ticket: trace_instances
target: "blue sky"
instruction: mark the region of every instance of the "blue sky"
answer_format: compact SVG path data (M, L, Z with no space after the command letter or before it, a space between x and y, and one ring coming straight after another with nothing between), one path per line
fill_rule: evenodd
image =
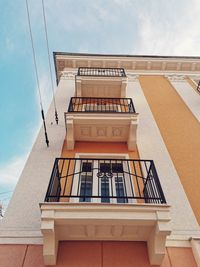
M182 55L200 56L200 33L199 29L200 21L200 0L194 0L89 0L45 0L45 6L51 56L53 60L52 52L57 51L122 54ZM0 119L1 123L0 128L0 199L5 205L12 193L2 194L2 192L13 191L41 124L40 113L37 95L35 77L26 10L25 0L0 0ZM41 0L29 0L29 4L37 62L44 106L46 111L52 97L48 67L48 62L42 14L42 5Z

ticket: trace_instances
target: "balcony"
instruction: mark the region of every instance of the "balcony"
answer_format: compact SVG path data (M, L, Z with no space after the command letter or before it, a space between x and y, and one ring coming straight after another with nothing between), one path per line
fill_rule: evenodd
M100 158L57 158L55 161L51 178L45 200L47 202L86 202L109 203L135 203L139 201L139 203L145 203L166 204L166 202L153 161L151 160L135 160Z
M149 255L150 263L160 265L164 256L166 236L170 233L170 224L169 207L166 202L153 160L135 160L124 159L117 157L110 157L104 158L83 157L75 158L57 158L55 161L44 203L41 204L41 217L42 223L41 228L44 239L44 256L45 264L55 264L58 244L59 240L102 240L135 241L146 241Z
M115 112L124 113L136 113L133 103L132 99L130 98L95 98L89 97L91 98L77 97L72 97L69 105L68 112L83 112L108 113L117 113Z
M135 109L131 98L85 98L76 97L71 99L67 113L65 113L66 130L67 134L66 133L67 148L72 151L74 148L75 141L86 141L109 142L127 142L129 150L136 150L136 132L138 121L138 115L135 111Z
M120 68L96 68L82 67L78 69L78 72L76 76L76 96L79 97L111 97L122 98L126 96L126 92L127 78L124 69Z
M125 72L123 68L94 68L84 67L80 67L78 70L77 76L88 76L105 77L126 77L126 76Z

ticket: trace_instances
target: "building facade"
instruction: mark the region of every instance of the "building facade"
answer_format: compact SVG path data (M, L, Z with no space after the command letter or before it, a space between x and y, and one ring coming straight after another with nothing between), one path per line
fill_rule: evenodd
M96 266L111 267L109 266L138 267L158 266L165 267L193 267L200 266L200 211L199 204L200 176L200 93L196 90L200 75L200 57L173 57L83 54L67 53L53 53L58 87L55 95L59 117L59 125L54 124L54 109L52 103L46 116L46 120L50 146L45 146L42 128L39 133L16 188L4 218L0 223L0 258L1 266L67 266L71 267Z

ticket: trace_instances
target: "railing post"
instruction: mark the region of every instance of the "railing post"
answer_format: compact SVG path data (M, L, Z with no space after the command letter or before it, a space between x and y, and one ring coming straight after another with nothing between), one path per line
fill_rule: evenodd
M47 191L45 198L45 201L50 202L51 202L51 197L53 189L55 189L54 186L56 184L55 181L57 179L59 180L57 176L57 172L59 176L58 162L58 158L56 158L54 164L53 169L52 171L50 180ZM57 192L58 190L58 186L56 191L56 193L57 191L56 198L61 193L59 192ZM60 181L59 182L60 184Z
M161 186L158 176L155 166L154 162L152 160L152 164L153 174L156 185L157 186L159 195L160 195L161 201L162 204L166 203L166 200Z
M199 91L200 93L200 81L198 82L197 91Z
M137 112L135 110L135 108L131 97L130 99L130 104L131 108L130 112L135 112L133 113Z
M68 112L73 112L74 111L73 108L72 102L74 98L72 97L71 96L70 102L68 108Z

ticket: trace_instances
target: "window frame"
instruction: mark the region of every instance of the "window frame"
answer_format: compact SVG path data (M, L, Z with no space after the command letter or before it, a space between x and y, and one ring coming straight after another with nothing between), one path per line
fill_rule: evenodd
M108 159L112 160L123 159L129 159L129 155L127 154L120 154L100 153L75 153L75 158L80 158L96 159L94 158L103 159ZM122 178L123 184L125 181L125 185L123 188L125 195L130 195L131 193L131 188L129 179L127 179L123 181L124 177L124 174L120 173L119 173L112 178L113 179L109 179L109 189L110 195L112 195L111 190L112 187L113 191L113 195L115 196L117 195L116 184L116 178ZM93 203L112 204L110 203L121 204L134 203L137 201L134 199L128 199L127 198L125 202L118 202L118 198L112 198L111 197L110 202L102 202L101 198L91 198L91 202L80 202L80 197L76 197L78 198L71 198L69 202L87 203ZM81 186L78 183L78 177L74 177L74 179L72 191L73 194L80 194L80 190ZM97 195L98 195L98 179L92 179L92 194ZM93 177L97 176L97 168L93 166L92 169L91 176ZM79 161L76 167L77 171L78 170L82 169ZM134 184L132 180L132 188L134 192ZM111 183L112 181L112 185L111 187ZM100 190L101 192L101 188L100 186Z

